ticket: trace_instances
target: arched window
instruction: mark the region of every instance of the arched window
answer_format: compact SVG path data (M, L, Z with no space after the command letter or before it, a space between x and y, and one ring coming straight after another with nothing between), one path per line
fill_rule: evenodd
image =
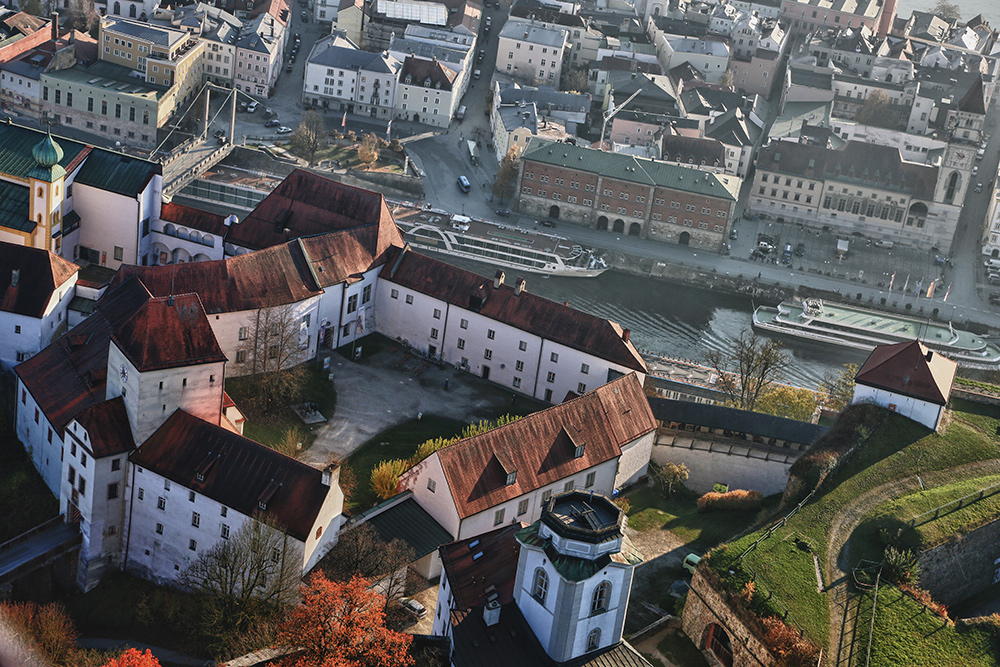
M137 13L136 8L136 7L134 4L130 6L129 14L130 18L136 18Z
M549 583L549 579L547 573L541 568L536 568L535 573L534 582L532 591L532 595L544 605L546 600Z
M113 6L113 14L118 15L122 14L121 13L120 2L116 1Z
M588 652L593 651L598 649L600 645L600 637L601 633L600 628L596 628L591 630L587 637L587 646L586 651Z
M609 602L611 590L611 584L607 580L598 585L594 592L592 600L592 606L591 613L595 614L603 612L607 610Z
M41 198L42 196L43 198L43 191L42 187L38 187L37 192L37 197Z

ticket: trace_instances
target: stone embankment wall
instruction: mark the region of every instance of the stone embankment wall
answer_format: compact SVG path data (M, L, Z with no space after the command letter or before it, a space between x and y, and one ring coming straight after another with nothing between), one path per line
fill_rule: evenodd
M935 599L947 605L958 603L984 590L993 584L1000 561L1000 519L963 534L957 535L945 543L922 552L919 557L921 585L929 591Z
M667 462L682 463L688 468L689 478L685 482L685 486L698 493L705 493L713 490L715 483L727 484L730 489L742 489L759 491L766 496L783 492L788 481L788 471L800 452L787 452L759 450L743 446L729 446L714 443L698 443L693 447L671 446L657 441L653 449L651 460L659 466Z
M730 607L718 583L713 583L714 574L698 569L694 574L684 607L682 618L683 630L699 649L711 652L712 637L723 631L726 639L732 650L732 667L766 667L774 664L774 659L765 646L736 611Z

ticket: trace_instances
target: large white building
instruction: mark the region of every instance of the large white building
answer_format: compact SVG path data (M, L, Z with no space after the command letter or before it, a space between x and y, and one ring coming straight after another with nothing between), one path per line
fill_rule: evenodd
M632 374L617 379L569 401L475 437L465 439L436 452L404 474L400 482L435 521L458 539L471 538L513 521L530 523L539 519L544 505L551 497L574 489L609 494L645 475L652 447L656 424L637 375Z
M513 18L507 20L499 35L499 42L496 61L496 70L532 85L560 85L564 55L569 43L569 30L561 26Z
M403 64L387 52L374 53L363 51L340 31L336 31L315 43L306 62L303 89L303 101L316 106L385 119L395 118L398 76Z

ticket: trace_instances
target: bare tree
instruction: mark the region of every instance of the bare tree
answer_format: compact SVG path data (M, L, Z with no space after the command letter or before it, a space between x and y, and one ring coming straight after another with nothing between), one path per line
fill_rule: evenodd
M855 364L845 364L841 370L836 372L830 371L825 374L819 385L819 389L825 396L825 404L833 410L842 410L850 404L854 397L855 379L859 367Z
M363 523L341 533L336 544L329 549L318 565L333 581L348 581L355 576L360 576L370 581L386 599L386 605L400 597L405 589L405 574L398 576L416 557L412 549L402 539L384 540L373 526L367 523Z
M379 139L374 133L369 133L364 135L357 149L359 161L369 168L378 160L380 144Z
M324 116L315 110L308 110L303 113L300 124L290 139L292 149L306 159L310 165L314 164L317 155L327 142L329 135L326 129Z
M886 93L880 90L875 90L867 97L863 106L855 116L855 121L860 124L893 129L897 123L897 117L890 109L891 100Z
M265 518L248 520L227 539L221 539L207 551L203 552L182 574L180 581L186 587L205 597L205 623L217 627L233 625L251 628L261 614L290 605L295 602L301 578L301 555L294 545L294 541L279 524Z
M563 91L580 93L582 94L587 92L588 85L589 81L588 76L588 72L586 68L578 68L576 69L570 69L564 72L562 79L562 84L561 88Z
M96 9L94 0L74 0L70 5L68 15L64 27L68 29L77 30L89 33L96 25L99 21L99 14Z
M291 304L274 307L258 309L241 328L240 335L244 340L237 350L238 369L255 378L252 384L256 400L260 401L259 409L267 411L280 407L297 398L302 388L304 369L298 365L305 360L308 343L308 331L302 318L298 316Z
M960 7L958 3L947 0L938 0L934 7L931 10L932 13L942 18L957 21L961 19Z
M733 69L728 69L721 77L719 83L720 85L728 88L733 86L735 77Z
M781 343L775 340L761 338L751 331L744 328L737 340L727 349L709 351L706 355L706 361L719 373L718 385L736 408L753 411L758 397L780 374L788 364L788 356L782 349Z
M516 188L520 162L517 147L511 146L507 153L502 160L494 180L492 190L494 196L498 198L501 202L514 194Z

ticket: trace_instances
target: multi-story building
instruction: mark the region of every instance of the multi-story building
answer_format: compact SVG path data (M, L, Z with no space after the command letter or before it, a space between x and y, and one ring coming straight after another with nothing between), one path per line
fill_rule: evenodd
M802 143L776 142L762 148L757 157L755 180L748 203L748 210L810 227L831 229L842 234L858 233L870 238L883 239L927 249L936 248L946 254L950 252L961 206L969 183L968 171L972 168L973 153L951 145L934 163L920 164L903 160L898 148L851 141L839 149Z
M438 127L448 127L459 99L455 86L459 73L437 61L409 56L404 60L399 73L397 96L398 108L397 113L398 117Z
M276 82L282 67L286 30L284 22L270 12L261 12L245 24L235 42L236 62L234 85L238 89L259 97L269 97Z
M781 80L781 72L787 48L791 41L786 31L776 19L763 19L753 14L741 14L734 23L731 35L732 52L729 67L733 77L733 86L745 94L758 94L768 99L776 82Z
M0 305L0 369L5 371L35 355L53 339L66 331L69 319L67 308L76 293L77 275L80 267L47 250L28 247L0 241Z
M498 81L493 86L493 102L490 115L491 134L498 162L514 147L520 155L532 137L541 137L557 140L575 137L575 133L568 131L568 127L586 123L592 102L591 95L561 92L548 88L525 87L515 84L504 84Z
M741 178L620 154L533 139L523 155L519 181L519 209L528 215L546 216L616 233L719 251L733 217L741 182Z
M189 5L156 9L150 22L154 25L159 25L189 32L205 42L202 70L204 80L229 88L233 87L236 64L236 40L239 36L242 25L242 20L220 8L199 1Z
M496 63L496 70L518 80L535 85L549 85L558 86L561 79L564 56L569 43L569 29L560 26L511 18L507 21L500 32Z
M388 119L395 118L398 78L402 63L386 52L373 53L361 50L340 31L334 33L316 42L306 62L303 89L303 102L325 108L336 109L373 117Z
M866 27L874 33L884 35L889 34L896 12L897 0L781 0L781 21L787 26L792 37L812 33L824 28L855 28Z
M708 83L718 83L729 67L731 49L728 39L711 36L695 38L661 34L661 38L654 42L661 67L666 71L684 64L689 64L700 72Z

